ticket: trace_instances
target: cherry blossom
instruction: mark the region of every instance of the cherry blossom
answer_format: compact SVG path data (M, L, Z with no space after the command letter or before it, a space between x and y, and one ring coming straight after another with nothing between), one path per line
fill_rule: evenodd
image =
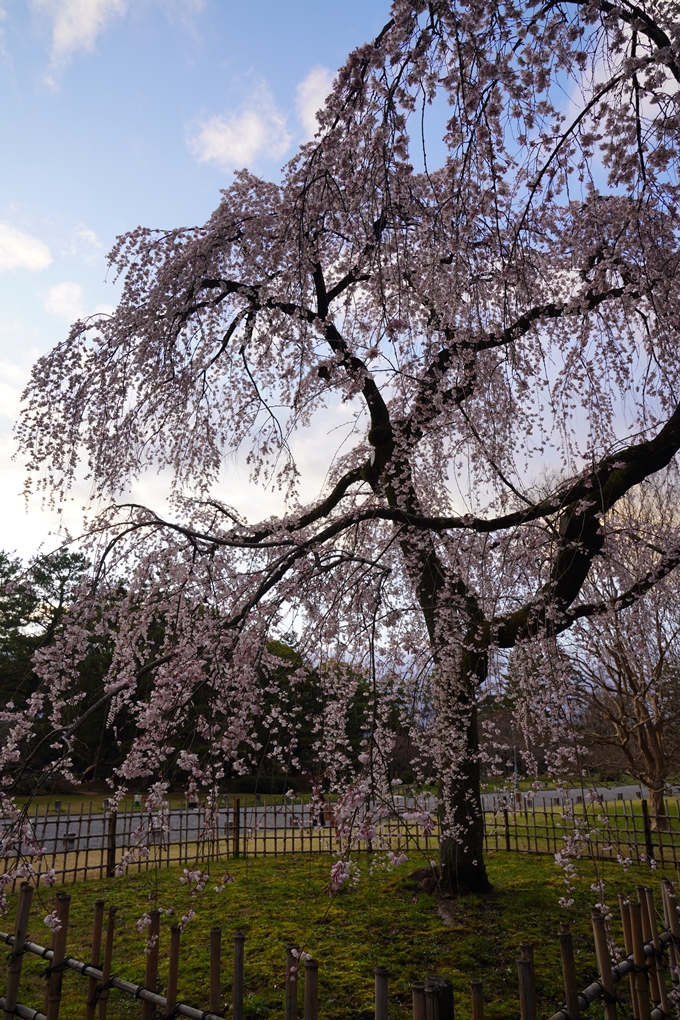
M673 464L680 444L680 273L678 155L680 132L680 23L676 4L661 1L557 0L549 4L492 0L396 0L380 36L350 54L319 117L319 133L286 165L278 185L241 171L204 226L166 230L135 229L117 240L110 267L124 282L116 313L83 320L33 368L18 434L29 468L28 488L58 502L84 473L98 500L117 500L89 517L85 547L95 574L71 607L63 635L35 662L43 683L33 704L12 708L0 764L10 791L29 766L38 704L51 718L55 774L72 775L69 751L80 720L91 710L79 686L79 668L93 635L110 636L115 650L99 703L109 704L109 725L132 724L136 733L116 781L164 784L181 772L188 787L214 797L227 775L248 772L263 754L294 770L303 707L291 694L305 677L320 693L311 713L318 777L341 797L336 816L339 833L379 831L393 804L390 781L398 734L408 738L416 778L439 783L441 887L446 890L489 888L482 855L478 704L512 657L527 719L542 716L549 766L564 775L570 754L549 735L550 708L561 705L565 677L554 664L532 685L530 669L574 623L632 606L680 564L680 542L668 534L636 575L595 598L587 584L598 564L635 536L610 526L621 500ZM251 484L278 488L286 502L281 515L256 523L216 496L224 461L235 454L247 465ZM299 445L341 408L349 424L340 442L329 436L326 481L316 500L301 502ZM122 502L127 484L151 468L173 475L170 512ZM268 642L292 633L303 664L298 677L271 670ZM357 754L348 735L348 717L361 694L364 741ZM336 862L330 884L337 888L349 879L346 861Z

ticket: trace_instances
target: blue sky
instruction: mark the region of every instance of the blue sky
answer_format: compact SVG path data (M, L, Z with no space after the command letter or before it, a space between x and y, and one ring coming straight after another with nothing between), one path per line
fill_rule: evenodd
M19 407L19 396L35 358L63 338L77 315L115 306L120 291L106 276L105 256L117 234L137 226L169 227L203 222L218 202L218 190L230 180L233 169L243 166L275 179L282 163L313 130L313 111L320 105L336 70L352 47L375 36L389 16L388 0L259 0L251 4L227 0L0 0L0 115L5 146L0 168L0 478L3 490L0 547L28 556L40 546L53 547L56 515L33 504L26 509L20 493L23 476L21 464L12 461L12 427ZM66 520L77 531L85 489L65 509ZM139 496L154 497L153 485Z

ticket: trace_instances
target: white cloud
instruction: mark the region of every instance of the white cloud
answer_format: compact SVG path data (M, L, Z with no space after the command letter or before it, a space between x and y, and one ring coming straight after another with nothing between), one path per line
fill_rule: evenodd
M42 242L6 224L0 224L0 271L21 268L37 271L47 268L51 264L52 260L49 248Z
M298 85L296 91L296 107L299 118L304 128L306 138L312 139L318 129L318 123L316 119L316 112L323 107L326 98L331 90L334 75L329 69L321 65L317 65L310 72Z
M82 223L79 223L72 231L69 247L65 253L79 258L88 263L96 263L101 257L103 246L95 232Z
M189 141L190 148L200 162L211 162L228 171L249 166L258 158L279 159L283 157L292 140L287 128L285 117L275 106L266 86L261 86L250 98L240 114L216 115L201 123L197 132Z
M38 15L51 23L52 33L51 57L54 64L63 64L73 52L83 49L89 51L93 50L96 40L112 17L124 15L129 5L129 0L32 0L32 6Z
M48 290L44 305L45 309L51 314L64 318L70 323L84 316L84 294L83 289L79 284L71 282L63 282L53 286Z

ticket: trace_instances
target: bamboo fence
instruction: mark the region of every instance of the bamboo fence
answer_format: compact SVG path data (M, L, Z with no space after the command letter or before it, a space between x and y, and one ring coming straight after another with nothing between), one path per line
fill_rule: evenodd
M161 818L130 808L119 811L93 811L93 803L42 815L37 806L27 819L31 844L10 840L0 861L0 875L13 870L18 859L29 859L38 876L51 872L59 883L112 876L123 868L135 871L231 858L326 853L342 849L346 842L335 830L332 804L312 809L309 805L263 798L258 801L228 797L218 811L208 812L205 807L174 809ZM660 820L651 815L647 800L567 803L556 795L548 805L537 806L528 798L496 799L492 809L484 812L484 850L545 854L572 852L576 848L581 856L627 859L636 863L652 859L662 866L680 865L680 800L669 801L667 813ZM440 837L436 815L432 814L429 830L409 820L408 811L396 810L377 821L375 838L352 844L355 849L436 852Z
M206 950L207 1008L203 1009L179 1001L182 927L175 925L171 928L167 977L163 988L158 983L160 912L153 910L145 959L143 985L121 979L114 972L116 908L105 909L104 900L94 904L90 962L75 960L67 955L70 895L57 892L55 913L61 927L53 931L51 947L40 946L29 938L30 915L33 886L23 882L18 894L14 933L0 932L0 940L10 947L4 994L0 998L3 1020L58 1020L62 1004L64 978L82 977L84 1020L106 1020L112 988L130 999L127 1016L137 1001L141 1020L181 1016L197 1020L216 1020L228 1013L235 1020L243 1020L245 977L244 933L235 933L230 979L231 995L227 1004L223 992L227 975L223 967L222 929L213 927ZM619 1011L638 1020L665 1020L679 1004L678 965L680 958L680 926L673 887L666 878L660 884L662 911L658 916L651 888L638 886L636 901L619 897L626 957L612 966L603 914L592 907L592 922L598 978L579 993L576 985L573 940L568 925L563 923L559 938L565 999L549 1020L578 1020L593 1002L602 1001L605 1020L617 1020ZM301 990L304 1020L319 1020L318 961L297 953L297 946L285 946L286 979L283 1009L285 1020L297 1020ZM454 1020L453 984L449 979L437 976L412 983L412 1020ZM523 943L517 965L520 1020L538 1020L533 944ZM46 960L42 1010L20 1002L22 967L27 953ZM383 966L375 969L374 1020L388 1020L389 974ZM484 998L482 981L472 981L470 988L473 1020L484 1020ZM628 978L629 991L626 997L616 993L616 986Z

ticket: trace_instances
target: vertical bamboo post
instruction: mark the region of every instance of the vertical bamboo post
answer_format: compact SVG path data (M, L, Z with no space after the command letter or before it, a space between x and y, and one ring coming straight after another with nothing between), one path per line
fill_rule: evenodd
M470 982L471 990L472 1012L472 1020L484 1020L483 984L481 980L473 980Z
M643 796L641 803L642 811L645 846L648 861L654 860L654 850L652 840L652 834L647 800Z
M243 1020L244 976L244 949L245 935L241 930L234 935L234 959L232 993L232 1016L233 1020Z
M674 986L679 985L679 978L677 973L677 969L679 960L678 948L680 945L680 922L675 904L676 897L670 880L664 878L662 886L667 924L675 941L669 946L669 959Z
M171 936L166 997L166 1011L165 1016L168 1018L174 1018L177 1002L177 997L180 943L181 930L179 924L174 924L171 929Z
M454 1020L453 986L450 980L437 976L430 976L425 983L426 1020Z
M3 1020L13 1020L17 1002L24 952L33 891L33 887L29 883L23 882L20 887L12 950L8 969Z
M222 932L220 927L212 927L210 935L210 979L209 1002L209 1010L214 1013L219 1013L221 1005L221 936Z
M286 945L286 972L285 995L285 1020L296 1020L297 1016L297 997L298 975L298 956L293 952L299 948L292 944Z
M233 833L234 847L234 858L239 858L240 854L240 834L241 822L240 799L236 798L234 802L234 829Z
M104 906L104 900L100 900L95 901L93 929L90 959L90 965L98 970L101 962L101 947L103 926ZM89 977L86 1008L86 1020L95 1020L95 1008L93 1004L95 994L97 986L97 979L94 977Z
M425 982L422 981L412 982L412 1004L413 1020L426 1020Z
M522 942L520 946L522 958L528 961L530 965L528 972L529 976L532 1015L536 1017L536 1003L535 982L534 959L534 948L533 943L527 942Z
M604 993L604 1012L605 1020L616 1020L617 1014L611 962L607 941L604 918L600 910L596 907L592 907L591 912L597 962L600 979Z
M564 988L567 1011L571 1020L580 1020L580 1009L576 979L572 936L567 923L563 921L559 937Z
M505 842L505 848L508 853L511 849L510 836L508 810L506 806L503 811L504 826Z
M109 815L108 821L106 869L108 877L115 877L116 869L116 856L117 812L113 809Z
M146 961L144 985L149 991L157 992L160 927L160 911L156 909L149 912L150 923L148 931L148 944L146 950ZM142 1007L142 1020L152 1020L155 1010L155 1006L152 1002L145 1000Z
M437 991L436 986L430 980L426 980L425 985L425 1000L426 1020L440 1020L439 1015Z
M388 992L388 978L389 974L387 968L381 966L376 968L374 972L375 984L375 1020L387 1020Z
M318 961L311 959L306 959L305 964L304 1015L305 1020L318 1020Z
M635 981L636 997L639 1014L639 1020L651 1020L651 1014L646 962L642 930L641 907L639 901L630 901L629 906L631 925L631 932L635 970Z
M653 944L653 939L651 919L649 915L646 887L638 884L637 889L638 900L640 904L641 924L644 944ZM656 966L650 965L648 969L649 987L651 1000L654 1005L658 1005L661 999L656 970Z
M521 1020L536 1020L535 1005L532 994L532 986L531 961L523 957L517 960Z
M627 957L633 955L633 944L631 930L630 905L628 900L623 893L618 894L622 926L625 952ZM629 983L633 1016L635 1020L639 1020L639 1010L636 996L635 971L629 972Z
M98 1020L105 1020L107 1011L109 994L110 990L109 983L110 982L115 924L115 918L117 911L117 907L111 907L108 912L104 956L102 971L102 981L99 999L99 1003Z
M66 954L66 945L68 930L68 920L70 905L70 895L61 892L57 896L57 904L56 915L61 927L55 932L54 945L54 954L49 969L49 975L46 993L46 1007L45 1011L47 1020L58 1020L63 980L63 967Z
M645 887L647 911L651 933L651 939L655 949L655 975L659 998L659 1003L664 1016L670 1015L670 1006L667 994L663 958L656 920L656 916L652 888Z

